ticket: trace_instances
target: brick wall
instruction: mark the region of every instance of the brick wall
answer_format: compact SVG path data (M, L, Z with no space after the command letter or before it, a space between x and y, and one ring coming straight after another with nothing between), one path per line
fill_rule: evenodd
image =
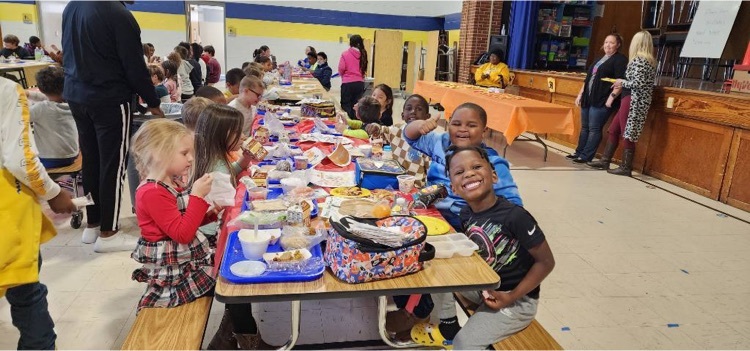
M458 82L469 83L470 67L473 62L479 55L487 50L489 41L489 34L500 34L500 25L502 14L503 0L486 1L464 0L463 3L460 30L459 52L458 63Z

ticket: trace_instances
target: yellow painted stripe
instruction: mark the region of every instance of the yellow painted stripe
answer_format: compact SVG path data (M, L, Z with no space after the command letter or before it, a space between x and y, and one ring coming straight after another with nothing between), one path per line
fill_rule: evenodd
M0 21L23 22L23 15L27 14L31 16L33 23L37 23L37 12L35 4L6 3L0 2Z
M227 27L234 27L238 36L268 37L277 38L300 39L337 42L341 40L348 43L347 34L359 34L365 39L373 40L375 28L311 24L282 22L258 20L227 18L226 23ZM427 31L402 30L404 41L413 41L417 43L427 43Z
M456 29L457 30L451 30L447 31L449 40L449 45L450 47L453 42L460 42L460 30Z
M162 30L186 32L186 15L156 13L136 11L131 11L137 21L141 29L154 30Z

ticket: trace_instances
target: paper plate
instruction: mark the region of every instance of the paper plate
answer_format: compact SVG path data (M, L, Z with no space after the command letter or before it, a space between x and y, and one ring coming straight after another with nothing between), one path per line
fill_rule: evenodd
M427 235L440 235L445 234L449 232L451 228L448 222L445 221L445 220L429 216L414 216L418 219L423 223L424 223L427 228Z
M377 204L377 202L367 199L348 199L341 202L338 211L340 215L345 216L351 216L361 218L375 218L372 213L374 208Z
M258 261L251 261L240 261L231 265L229 270L235 275L241 277L253 277L258 276L262 274L266 271L266 264L262 262Z
M330 195L338 197L346 197L355 198L366 197L371 196L371 192L367 189L356 187L339 187L341 188L336 188L332 190L331 189ZM348 191L354 188L359 189L359 194L357 195L350 195L349 196Z

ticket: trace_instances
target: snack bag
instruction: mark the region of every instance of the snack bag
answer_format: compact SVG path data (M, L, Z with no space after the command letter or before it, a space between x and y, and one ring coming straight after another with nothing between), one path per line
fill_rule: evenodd
M412 196L414 197L413 208L427 208L442 199L448 196L448 192L445 186L441 185L433 185L421 189L416 193Z

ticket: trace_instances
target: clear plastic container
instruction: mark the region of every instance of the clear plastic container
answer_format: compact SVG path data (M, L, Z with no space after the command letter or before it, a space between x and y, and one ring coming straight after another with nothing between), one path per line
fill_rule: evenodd
M478 245L470 240L463 233L456 233L454 234L436 236L428 236L427 241L435 247L436 252L435 257L438 258L450 258L456 256L471 256L475 251L479 249Z

